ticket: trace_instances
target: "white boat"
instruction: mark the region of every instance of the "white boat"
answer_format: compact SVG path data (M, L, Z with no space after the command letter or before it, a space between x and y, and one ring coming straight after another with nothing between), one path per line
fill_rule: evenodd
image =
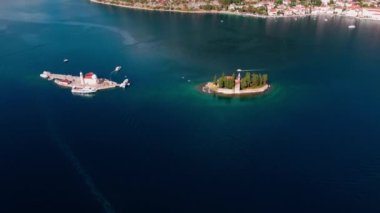
M44 72L40 74L40 77L45 79L48 78L48 75Z
M117 72L121 70L123 68L121 66L117 66L117 68L116 66L114 71Z
M67 79L57 79L53 81L55 82L53 83L56 83L58 85L66 87L71 85L70 84L73 82Z
M89 86L83 87L74 87L76 86L72 87L71 92L74 94L91 94L96 92L97 90L95 88L87 87Z
M349 25L348 28L351 29L355 29L357 27L354 25Z
M67 59L64 59L63 62L66 63L70 60Z
M325 22L329 21L327 20L329 19L324 19Z
M129 80L127 79L125 79L120 85L119 83L119 87L124 88L127 86L130 86Z

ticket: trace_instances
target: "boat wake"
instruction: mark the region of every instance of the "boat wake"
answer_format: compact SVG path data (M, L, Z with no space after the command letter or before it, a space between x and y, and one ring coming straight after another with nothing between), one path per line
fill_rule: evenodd
M78 173L83 179L93 195L96 199L101 205L106 213L114 213L114 211L110 203L109 202L99 190L94 183L91 177L82 167L79 161L73 153L68 145L59 139L52 139L56 142L60 149L65 155Z
M48 114L48 109L43 111L45 112L46 127L50 135L51 139L59 148L72 165L78 174L84 181L84 182L89 189L91 193L100 204L105 212L108 213L113 213L115 212L112 207L111 204L96 186L92 178L84 169L80 163L79 159L77 158L71 150L69 146L63 141L57 132L57 128L54 128L54 123L51 119L51 118Z

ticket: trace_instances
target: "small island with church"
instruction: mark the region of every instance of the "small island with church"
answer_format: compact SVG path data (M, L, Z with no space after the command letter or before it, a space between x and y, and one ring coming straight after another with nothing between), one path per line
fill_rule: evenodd
M206 93L211 93L223 95L230 95L234 96L241 95L250 95L255 94L262 93L266 91L270 88L268 81L268 74L262 74L249 71L245 71L244 77L241 77L241 73L243 70L238 69L238 74L226 75L224 73L219 77L214 75L214 80L202 86L202 91Z

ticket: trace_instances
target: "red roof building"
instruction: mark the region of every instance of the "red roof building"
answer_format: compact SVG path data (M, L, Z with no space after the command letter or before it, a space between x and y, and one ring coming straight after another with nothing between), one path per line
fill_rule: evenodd
M86 73L84 77L85 78L91 78L89 79L93 78L94 74L96 76L93 72L88 72L90 73Z

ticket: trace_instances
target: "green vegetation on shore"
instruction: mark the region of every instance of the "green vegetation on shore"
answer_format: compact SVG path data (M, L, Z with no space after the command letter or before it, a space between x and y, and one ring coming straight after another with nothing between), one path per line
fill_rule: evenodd
M245 89L261 87L267 84L268 82L268 74L265 74L246 72L244 76L245 77L241 77L240 82L240 89L244 90ZM237 77L234 73L232 76L226 76L224 73L219 77L215 75L214 78L213 83L219 87L217 88L224 88L231 89L235 87L235 82Z
M214 83L218 85L219 88L225 88L230 89L234 88L235 84L235 81L236 77L234 73L232 76L225 76L224 72L221 77L217 78L217 76L214 77Z

